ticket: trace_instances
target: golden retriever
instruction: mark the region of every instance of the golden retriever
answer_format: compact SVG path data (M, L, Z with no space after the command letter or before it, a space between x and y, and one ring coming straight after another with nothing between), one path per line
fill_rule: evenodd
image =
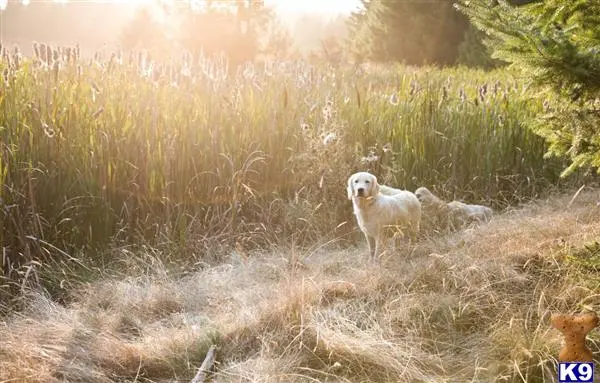
M347 197L352 201L354 213L356 217L358 225L366 238L371 259L380 258L386 247L390 229L408 230L412 237L416 237L419 230L421 215L421 204L415 195L409 191L397 189L383 185L379 185L376 176L366 172L358 172L349 177L347 185Z
M434 218L445 222L447 220L450 225L464 225L473 222L477 222L488 221L492 218L493 210L486 206L480 205L468 204L458 201L454 201L447 203L442 200L429 191L426 187L420 187L414 192L421 203L427 215L431 214Z

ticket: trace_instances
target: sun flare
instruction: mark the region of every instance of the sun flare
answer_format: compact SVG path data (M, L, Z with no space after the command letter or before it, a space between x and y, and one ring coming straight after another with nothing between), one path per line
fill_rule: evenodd
M355 9L359 4L359 0L304 0L300 1L280 0L265 0L265 5L273 7L283 13L312 13L331 14L348 13ZM182 1L191 3L192 6L201 6L202 0L80 0L78 1L101 2L113 2L126 3L134 5L157 3L168 4ZM0 0L0 10L4 10L7 6L10 0ZM32 0L15 0L14 3L20 3L26 6L30 4ZM68 3L70 0L44 0L46 1L60 3Z
M265 0L265 5L272 6L285 13L321 13L325 14L348 13L356 9L359 4L359 0L304 0L300 1L280 0Z

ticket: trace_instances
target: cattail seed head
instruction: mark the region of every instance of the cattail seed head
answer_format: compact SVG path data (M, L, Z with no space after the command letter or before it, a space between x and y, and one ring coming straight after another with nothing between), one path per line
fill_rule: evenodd
M48 66L52 66L53 62L53 57L52 48L48 45L46 45L46 51L45 55L46 59L46 63Z
M39 43L36 41L33 42L33 47L34 55L35 59L39 60L40 58L40 50Z
M10 73L8 67L5 67L2 72L2 79L4 83L6 88L8 88L10 84L9 79Z
M487 84L483 84L479 89L479 98L482 103L485 102L485 98L487 93Z
M110 73L111 73L114 66L115 65L116 55L117 54L113 53L110 58L109 61L107 68L107 72Z
M498 80L494 83L493 90L494 97L496 97L500 89L500 81Z
M410 85L409 94L411 97L415 95L417 92L419 88L419 86L417 82L413 79L412 81L411 79Z
M74 60L73 59L73 55L72 51L73 51L71 47L67 47L65 51L65 60L67 64L71 64Z
M20 67L23 59L19 46L15 46L13 52L13 68L17 71Z
M46 47L47 46L43 43L42 42L39 46L39 58L42 63L47 64L46 51L47 53Z
M22 56L20 55L14 55L11 64L11 68L15 71L16 71L20 68L22 61Z
M60 69L60 62L59 60L55 60L52 68L55 82L58 82Z
M11 69L14 67L12 55L10 55L5 49L3 56L3 61L7 64L6 68Z

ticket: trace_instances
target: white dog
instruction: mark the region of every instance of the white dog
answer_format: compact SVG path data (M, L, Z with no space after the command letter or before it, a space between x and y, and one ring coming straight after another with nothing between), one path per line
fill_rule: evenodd
M419 230L421 215L421 204L415 195L411 192L383 185L379 185L375 176L366 172L358 172L349 177L347 188L348 199L352 200L354 212L359 226L365 235L368 245L371 258L379 258L385 249L388 238L388 231L391 227L410 231L411 236L415 237Z
M466 204L462 202L458 201L453 201L447 204L451 213L454 217L459 219L465 222L470 222L474 221L481 222L487 222L492 219L493 214L493 210L486 206L474 204Z
M448 204L433 194L425 187L421 187L415 190L415 194L423 206L424 210L426 208L432 210L442 213L447 213L449 209Z
M415 192L415 194L423 206L423 209L433 214L439 219L449 219L450 223L463 225L475 221L489 221L492 217L493 213L492 209L487 206L468 204L458 201L454 201L447 203L443 201L432 193L426 187L420 187Z

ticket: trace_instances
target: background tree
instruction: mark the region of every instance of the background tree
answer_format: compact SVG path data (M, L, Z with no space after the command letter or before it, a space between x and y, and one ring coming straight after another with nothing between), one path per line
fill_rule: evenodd
M294 40L289 30L280 20L275 17L271 17L266 28L266 33L262 42L262 46L261 53L266 57L278 60L284 60L296 55L296 51L294 45Z
M487 37L486 44L493 49L495 58L505 60L521 71L524 80L530 81L537 91L530 96L544 98L547 112L529 123L530 127L545 139L549 145L547 156L567 156L572 163L563 173L564 177L579 168L600 168L600 0L548 0L517 7L505 1L498 0L491 4L488 0L461 0L459 7ZM533 1L520 1L527 4Z
M179 37L185 47L195 55L223 53L230 61L232 68L242 62L256 58L260 51L260 38L264 33L271 15L270 10L264 7L263 0L207 0L202 8L196 9L192 12L188 9L184 9L182 17L183 21Z
M124 27L120 39L120 41L124 49L128 50L137 49L155 50L158 46L164 48L167 44L166 37L163 29L151 14L148 8L142 7L137 10L133 19L128 25Z
M470 25L465 32L463 40L458 47L456 64L463 65L470 67L479 67L485 69L491 69L505 64L502 60L494 59L492 57L492 49L482 42L485 36L484 33L472 25Z
M469 24L465 16L455 10L453 0L431 1L427 0L415 1L391 0L361 0L361 7L357 12L353 13L349 21L351 33L351 48L355 56L359 58L365 58L375 61L402 61L408 64L414 64L418 65L430 63L443 64L453 64L456 60L458 53L458 47L463 40Z

